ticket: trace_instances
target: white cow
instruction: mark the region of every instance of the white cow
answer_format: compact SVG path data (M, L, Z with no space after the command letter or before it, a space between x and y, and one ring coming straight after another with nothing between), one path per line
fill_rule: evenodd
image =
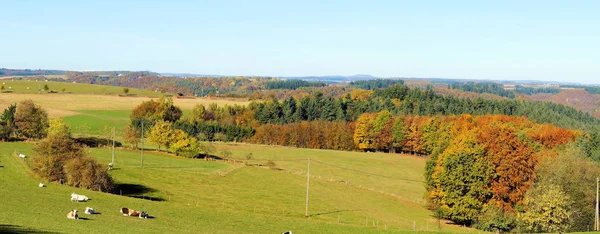
M39 183L39 186L40 188L45 187L45 184L41 183Z
M72 193L71 196L71 201L78 201L76 202L83 201L88 201L89 198L87 196L75 194L76 193Z
M18 156L24 159L25 157L26 159L26 155L22 154L21 152Z
M71 211L67 214L67 218L72 219L79 219L78 212L77 210L73 210Z

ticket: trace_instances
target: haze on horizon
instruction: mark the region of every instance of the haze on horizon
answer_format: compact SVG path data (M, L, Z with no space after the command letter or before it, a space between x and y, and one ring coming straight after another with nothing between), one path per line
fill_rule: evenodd
M229 75L306 76L367 74L380 77L448 77L466 79L503 80L539 80L590 83L600 83L600 45L600 15L596 13L600 6L599 1L506 1L498 2L476 1L279 1L93 1L43 1L26 0L4 2L0 20L2 52L0 56L0 67L13 68L81 70L147 70L163 72Z

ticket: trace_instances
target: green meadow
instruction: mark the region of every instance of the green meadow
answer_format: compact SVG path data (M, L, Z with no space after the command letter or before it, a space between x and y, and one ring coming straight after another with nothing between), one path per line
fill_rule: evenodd
M52 183L43 188L37 186L42 180L35 177L26 165L30 158L22 159L16 156L15 152L32 155L32 143L17 142L13 143L0 143L0 200L0 224L0 228L21 230L76 233L84 231L98 233L140 232L147 233L278 233L290 230L296 233L398 233L418 231L425 232L476 232L471 229L464 229L433 218L430 212L423 208L423 204L414 200L423 189L404 194L391 194L382 192L385 188L400 187L417 188L421 185L410 186L411 181L398 181L394 179L370 178L359 173L338 168L330 168L311 162L309 193L309 218L305 217L307 168L288 160L308 157L351 169L364 170L369 166L356 167L375 159L371 166L384 167L379 173L390 176L405 176L420 177L424 160L411 156L401 155L301 150L292 148L248 145L218 144L216 148L231 150L236 157L252 151L256 158L260 155L275 161L277 170L255 165L262 163L236 164L220 161L208 161L175 157L167 154L148 151L144 153L143 164L140 152L118 149L115 153L115 169L109 172L120 186L116 194L89 191ZM122 207L145 210L155 218L145 220L134 217L124 217L117 211ZM67 220L66 215L69 210L76 209L82 211L89 206L101 213L96 215L81 215L85 220ZM105 164L113 160L110 148L89 149L90 154ZM87 202L71 202L69 198L72 192L86 195L92 199ZM380 181L380 187L374 190L367 188L367 181ZM335 173L338 180L351 180L350 184L327 179ZM271 148L279 148L274 154Z

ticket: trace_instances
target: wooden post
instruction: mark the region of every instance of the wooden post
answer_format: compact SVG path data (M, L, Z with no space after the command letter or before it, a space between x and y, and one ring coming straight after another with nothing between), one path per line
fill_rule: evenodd
M307 173L307 177L306 194L306 204L305 217L309 217L308 213L309 195L309 189L310 171L310 157L308 160Z
M141 126L142 130L141 137L141 166L143 169L143 158L144 142L144 121L143 119Z

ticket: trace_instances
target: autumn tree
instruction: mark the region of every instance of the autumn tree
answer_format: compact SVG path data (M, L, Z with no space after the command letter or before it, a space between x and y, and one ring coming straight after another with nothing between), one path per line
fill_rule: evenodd
M572 221L570 217L572 213L570 209L572 201L571 199L561 186L553 184L539 184L527 192L524 201L525 211L517 215L523 229L530 232L541 233L546 233L565 232L570 226Z
M71 132L70 127L66 124L65 124L63 120L59 118L55 119L53 119L49 120L48 136L52 136L64 138L71 138Z
M131 124L138 132L141 127L142 122L144 122L145 128L153 125L155 121L163 120L162 121L174 122L180 119L182 115L181 109L173 104L172 98L162 97L157 101L152 100L143 102L135 108L130 116Z
M39 106L35 105L32 100L25 100L18 104L15 112L14 119L18 134L24 137L29 138L33 138L40 139L46 136L47 132L48 124L48 116L46 111Z
M168 149L171 144L174 143L172 140L173 139L174 131L171 124L170 123L165 121L160 120L155 123L155 124L150 130L150 131L148 135L149 140L159 145L159 149L160 151L160 146L164 146L165 149Z
M373 113L366 113L368 114L363 114L357 119L355 131L353 138L354 142L358 149L365 150L373 149L374 147L373 142L374 144L374 139L371 138L372 134L368 134L371 128L372 130L373 124L372 120L377 116Z
M130 125L129 125L127 126L126 126L123 132L123 137L124 141L130 145L132 149L136 149L138 146L139 141L140 143L141 134L142 133L138 131L137 132L135 128Z
M480 132L478 141L485 149L486 155L496 173L491 179L490 187L493 193L492 201L503 208L510 211L517 204L523 199L525 193L534 181L535 175L534 171L538 161L533 148L525 141L516 136L516 130L512 128L510 124L503 124L496 122L495 123L483 126Z
M567 148L541 152L539 153L544 156L541 161L536 167L536 181L533 185L540 184L553 184L561 186L563 190L571 200L569 207L571 212L569 232L576 232L587 231L589 227L594 224L594 217L595 207L589 204L595 204L596 191L594 186L589 186L596 183L596 178L600 173L600 165L584 155L586 154L572 144L566 147Z

